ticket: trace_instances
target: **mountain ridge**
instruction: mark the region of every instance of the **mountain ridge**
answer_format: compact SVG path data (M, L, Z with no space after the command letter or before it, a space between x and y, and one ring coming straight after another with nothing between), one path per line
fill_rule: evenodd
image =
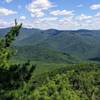
M13 44L13 45L18 47L29 46L33 47L35 46L39 46L37 45L44 47L42 48L46 48L61 52L64 52L71 55L78 56L80 58L88 60L87 59L95 58L99 55L100 55L99 51L100 49L100 41L99 43L100 37L100 30L89 30L85 29L75 30L60 30L52 29L44 30L36 29L32 29L22 28L19 35L16 40ZM6 33L9 28L7 29L0 29L0 32L1 36L0 34L1 37Z

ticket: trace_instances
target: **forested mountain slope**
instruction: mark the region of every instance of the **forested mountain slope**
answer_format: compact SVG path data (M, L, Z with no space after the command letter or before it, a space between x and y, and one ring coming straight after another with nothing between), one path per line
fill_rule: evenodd
M27 46L31 46L29 47L33 48L37 46L39 46L45 48L51 49L57 51L63 52L68 54L76 56L82 59L90 59L99 58L100 56L100 41L99 43L100 37L100 31L98 30L82 30L84 29L80 30L72 31L58 30L52 29L46 30L32 29L28 29L24 28L22 29L21 30L20 34L17 38L13 45L14 45L19 48L20 47L22 46L23 47L27 48ZM0 31L1 35L7 31L7 29L1 29Z

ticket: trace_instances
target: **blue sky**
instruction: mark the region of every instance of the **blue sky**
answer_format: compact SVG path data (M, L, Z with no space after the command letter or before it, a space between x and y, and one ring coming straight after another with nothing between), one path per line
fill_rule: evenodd
M100 29L100 0L0 0L0 28L3 28L12 26L15 18L17 18L18 21L23 23L23 27L32 28L49 29L51 28L68 30L70 29L74 30L75 29Z

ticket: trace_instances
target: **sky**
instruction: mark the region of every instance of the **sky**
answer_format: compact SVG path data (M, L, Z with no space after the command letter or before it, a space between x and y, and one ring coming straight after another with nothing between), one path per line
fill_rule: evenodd
M34 28L45 29L49 29L53 28L54 29L65 30L69 30L86 29L100 29L100 0L0 0L0 28L4 28L13 26L14 24L14 19L17 19L19 23L23 23L23 27L28 28Z

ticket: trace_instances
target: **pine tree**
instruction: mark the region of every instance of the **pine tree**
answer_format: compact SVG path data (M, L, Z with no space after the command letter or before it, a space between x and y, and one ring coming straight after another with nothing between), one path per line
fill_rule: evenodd
M6 34L4 38L0 39L0 68L8 68L9 66L9 59L13 53L13 51L10 46L11 46L12 42L15 40L16 36L18 36L20 30L22 26L22 22L21 24L17 24L16 18L15 20L15 26L11 28L9 32Z

